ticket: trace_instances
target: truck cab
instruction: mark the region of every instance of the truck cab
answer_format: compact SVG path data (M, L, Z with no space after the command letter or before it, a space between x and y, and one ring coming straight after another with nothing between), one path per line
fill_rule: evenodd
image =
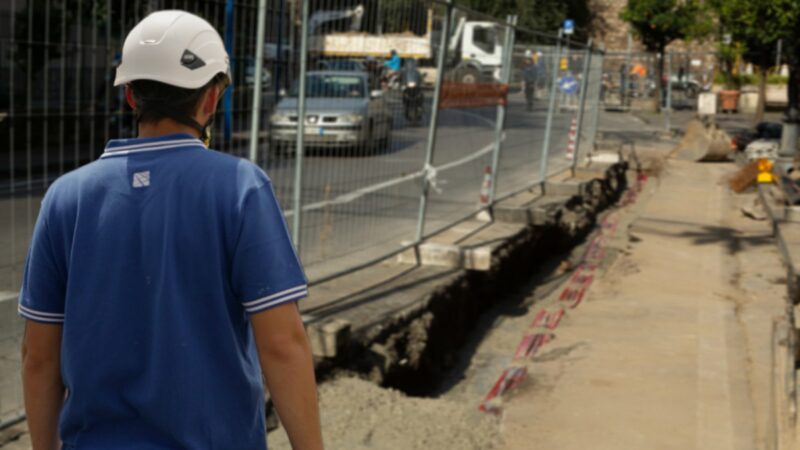
M468 21L461 19L458 23L451 40L450 47L452 75L456 80L465 83L471 83L497 81L499 77L499 73L502 62L503 47L501 41L504 30L492 22Z

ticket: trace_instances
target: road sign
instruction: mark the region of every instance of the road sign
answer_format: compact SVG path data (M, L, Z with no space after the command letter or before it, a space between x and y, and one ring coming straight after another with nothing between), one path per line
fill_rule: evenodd
M564 34L569 35L570 35L574 34L575 24L574 26L574 21L570 19L566 19L564 22L563 26L564 30Z
M569 62L568 58L564 57L560 59L560 70L563 71L567 71L569 68Z
M569 95L574 95L578 90L579 84L576 78L570 74L566 76L562 77L559 83L559 87L562 93Z

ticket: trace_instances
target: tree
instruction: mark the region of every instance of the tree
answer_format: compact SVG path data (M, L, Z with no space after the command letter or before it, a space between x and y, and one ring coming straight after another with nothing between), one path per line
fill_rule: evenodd
M712 22L707 18L705 4L698 0L628 0L627 4L619 16L630 24L648 51L655 52L660 56L657 70L658 82L657 96L658 104L662 104L664 74L664 56L666 47L675 40L688 40L702 37L710 31Z
M797 46L797 33L795 29L800 18L800 3L795 0L712 0L711 5L718 14L721 34L731 34L733 45L740 46L743 59L759 67L759 98L755 122L763 121L766 99L767 72L775 60L775 53L778 41L782 39L792 48ZM791 55L796 52L789 51L790 62L797 61ZM792 71L797 71L795 62Z
M593 10L589 8L587 0L467 0L462 3L476 11L499 18L503 18L507 15L518 15L518 26L527 29L555 33L562 25L565 19L575 20L576 32L573 39L584 42L588 38L595 18ZM517 36L518 40L525 40L525 32Z

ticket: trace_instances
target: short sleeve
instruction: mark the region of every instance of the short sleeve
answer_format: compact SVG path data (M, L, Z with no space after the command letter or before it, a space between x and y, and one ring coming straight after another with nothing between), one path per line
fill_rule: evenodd
M247 312L252 314L292 301L296 301L308 295L306 278L289 236L288 230L281 210L274 195L270 182L266 180L263 184L248 191L239 211L239 233L233 256L232 266L232 287Z
M64 322L64 313L66 278L65 267L56 253L52 244L52 237L45 218L46 210L43 206L34 229L24 271L22 287L19 295L18 312L24 318L38 322L59 324Z

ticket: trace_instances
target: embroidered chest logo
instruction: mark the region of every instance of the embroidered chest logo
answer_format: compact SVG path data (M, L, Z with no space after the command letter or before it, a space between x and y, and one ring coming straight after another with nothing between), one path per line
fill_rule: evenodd
M133 178L132 183L133 188L139 188L148 187L150 184L150 171L145 171L141 172L137 172L133 174Z

